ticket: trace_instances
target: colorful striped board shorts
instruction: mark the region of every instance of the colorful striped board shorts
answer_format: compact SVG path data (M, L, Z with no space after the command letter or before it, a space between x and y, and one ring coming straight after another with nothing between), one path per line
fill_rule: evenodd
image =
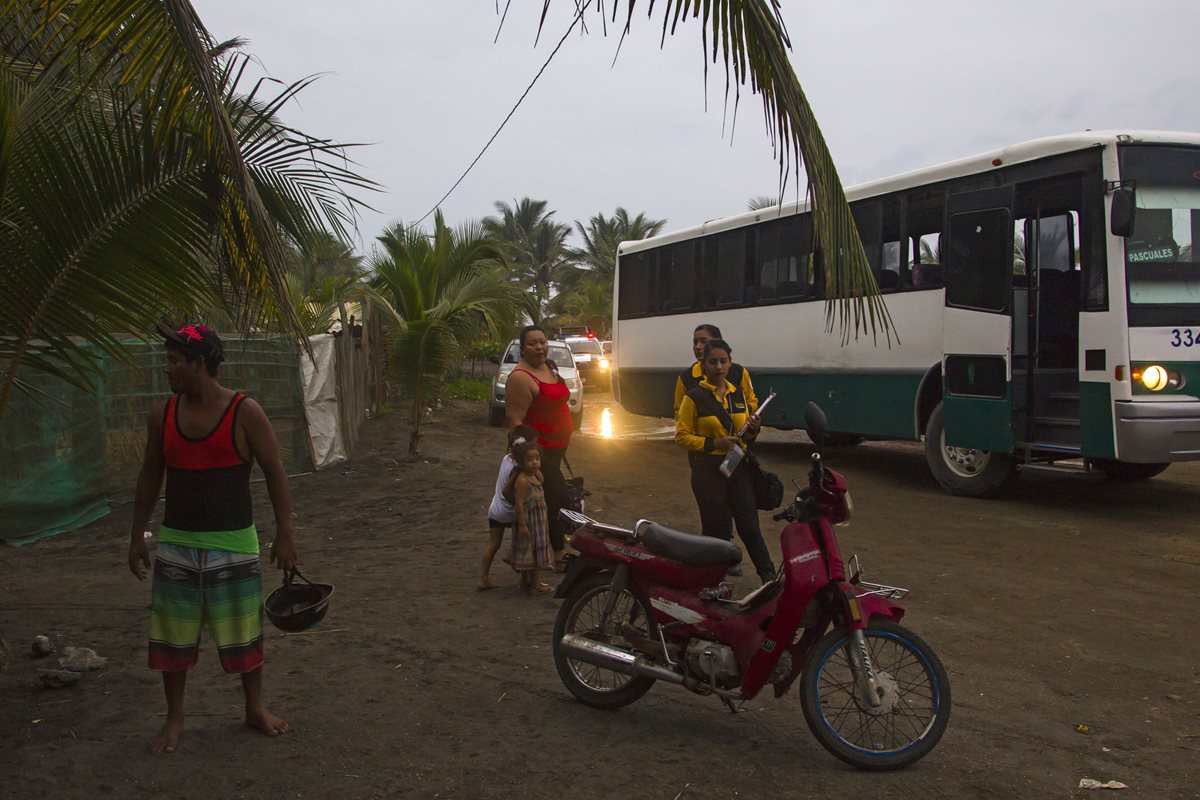
M222 666L227 673L240 674L253 671L263 664L263 599L259 555L203 549L160 543L157 548L153 573L149 652L149 667L159 671L185 671L198 661L201 630L207 623Z

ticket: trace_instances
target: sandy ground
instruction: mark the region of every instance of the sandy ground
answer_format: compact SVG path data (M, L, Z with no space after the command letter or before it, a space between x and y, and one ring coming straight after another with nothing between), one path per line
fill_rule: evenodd
M139 584L124 566L128 504L89 529L19 550L0 550L0 629L12 647L0 683L0 796L13 799L160 796L175 798L394 797L449 798L763 798L860 794L918 798L1059 798L1092 796L1076 787L1084 777L1128 783L1127 798L1200 798L1200 646L1194 612L1200 577L1200 465L1177 465L1155 480L1129 485L1061 477L1027 478L1005 503L957 499L939 492L916 445L874 443L827 453L828 463L846 472L856 502L856 519L842 534L843 551L862 555L869 578L913 588L905 622L938 650L951 676L955 704L950 729L935 753L906 771L879 775L855 772L825 753L807 730L796 696L757 700L733 716L719 702L660 684L635 705L609 714L574 703L556 676L548 645L558 600L520 594L513 573L497 563L494 592L472 589L503 432L485 425L483 408L460 403L445 410L426 428L423 460L409 460L398 416L367 420L360 450L349 465L293 479L303 568L310 577L338 585L329 616L310 636L267 635L266 698L293 731L271 740L241 726L239 684L221 672L208 642L188 687L189 726L177 754L151 755L145 746L164 718L159 678L144 667L149 584ZM646 517L687 529L698 525L682 452L666 441L626 441L577 436L569 455L591 490L589 513L620 524ZM63 645L91 646L111 662L68 689L39 691L27 647L38 632ZM802 477L808 451L792 434L761 445L763 461L784 476ZM273 530L266 493L258 483L255 496L264 537ZM777 526L762 515L768 543L778 555Z

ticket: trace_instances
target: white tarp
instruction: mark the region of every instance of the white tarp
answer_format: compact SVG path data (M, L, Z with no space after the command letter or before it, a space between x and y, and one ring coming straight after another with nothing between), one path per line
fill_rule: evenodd
M346 459L345 447L340 429L335 369L335 337L328 333L309 337L313 358L302 352L299 356L304 399L304 409L308 427L314 466L317 470Z

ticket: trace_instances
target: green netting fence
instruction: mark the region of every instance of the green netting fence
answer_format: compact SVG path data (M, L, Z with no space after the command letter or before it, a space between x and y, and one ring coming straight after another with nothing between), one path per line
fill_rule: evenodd
M0 474L0 539L16 546L81 527L107 515L113 502L130 502L145 445L147 417L153 406L171 393L163 369L166 357L162 344L132 340L126 345L130 360L103 359L106 380L92 392L84 392L54 378L38 373L24 373L21 379L35 389L33 393L15 392L0 424ZM292 475L312 468L296 346L284 337L225 339L226 358L218 378L223 385L247 393L263 406L275 429L285 469Z

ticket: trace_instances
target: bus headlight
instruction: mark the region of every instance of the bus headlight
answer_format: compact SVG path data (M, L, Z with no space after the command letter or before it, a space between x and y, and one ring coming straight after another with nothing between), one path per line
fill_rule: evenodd
M1160 365L1150 365L1140 369L1135 368L1132 373L1132 378L1136 381L1140 380L1146 388L1152 391L1161 391L1169 387L1175 389L1181 388L1183 384L1182 375L1176 371L1169 371Z

